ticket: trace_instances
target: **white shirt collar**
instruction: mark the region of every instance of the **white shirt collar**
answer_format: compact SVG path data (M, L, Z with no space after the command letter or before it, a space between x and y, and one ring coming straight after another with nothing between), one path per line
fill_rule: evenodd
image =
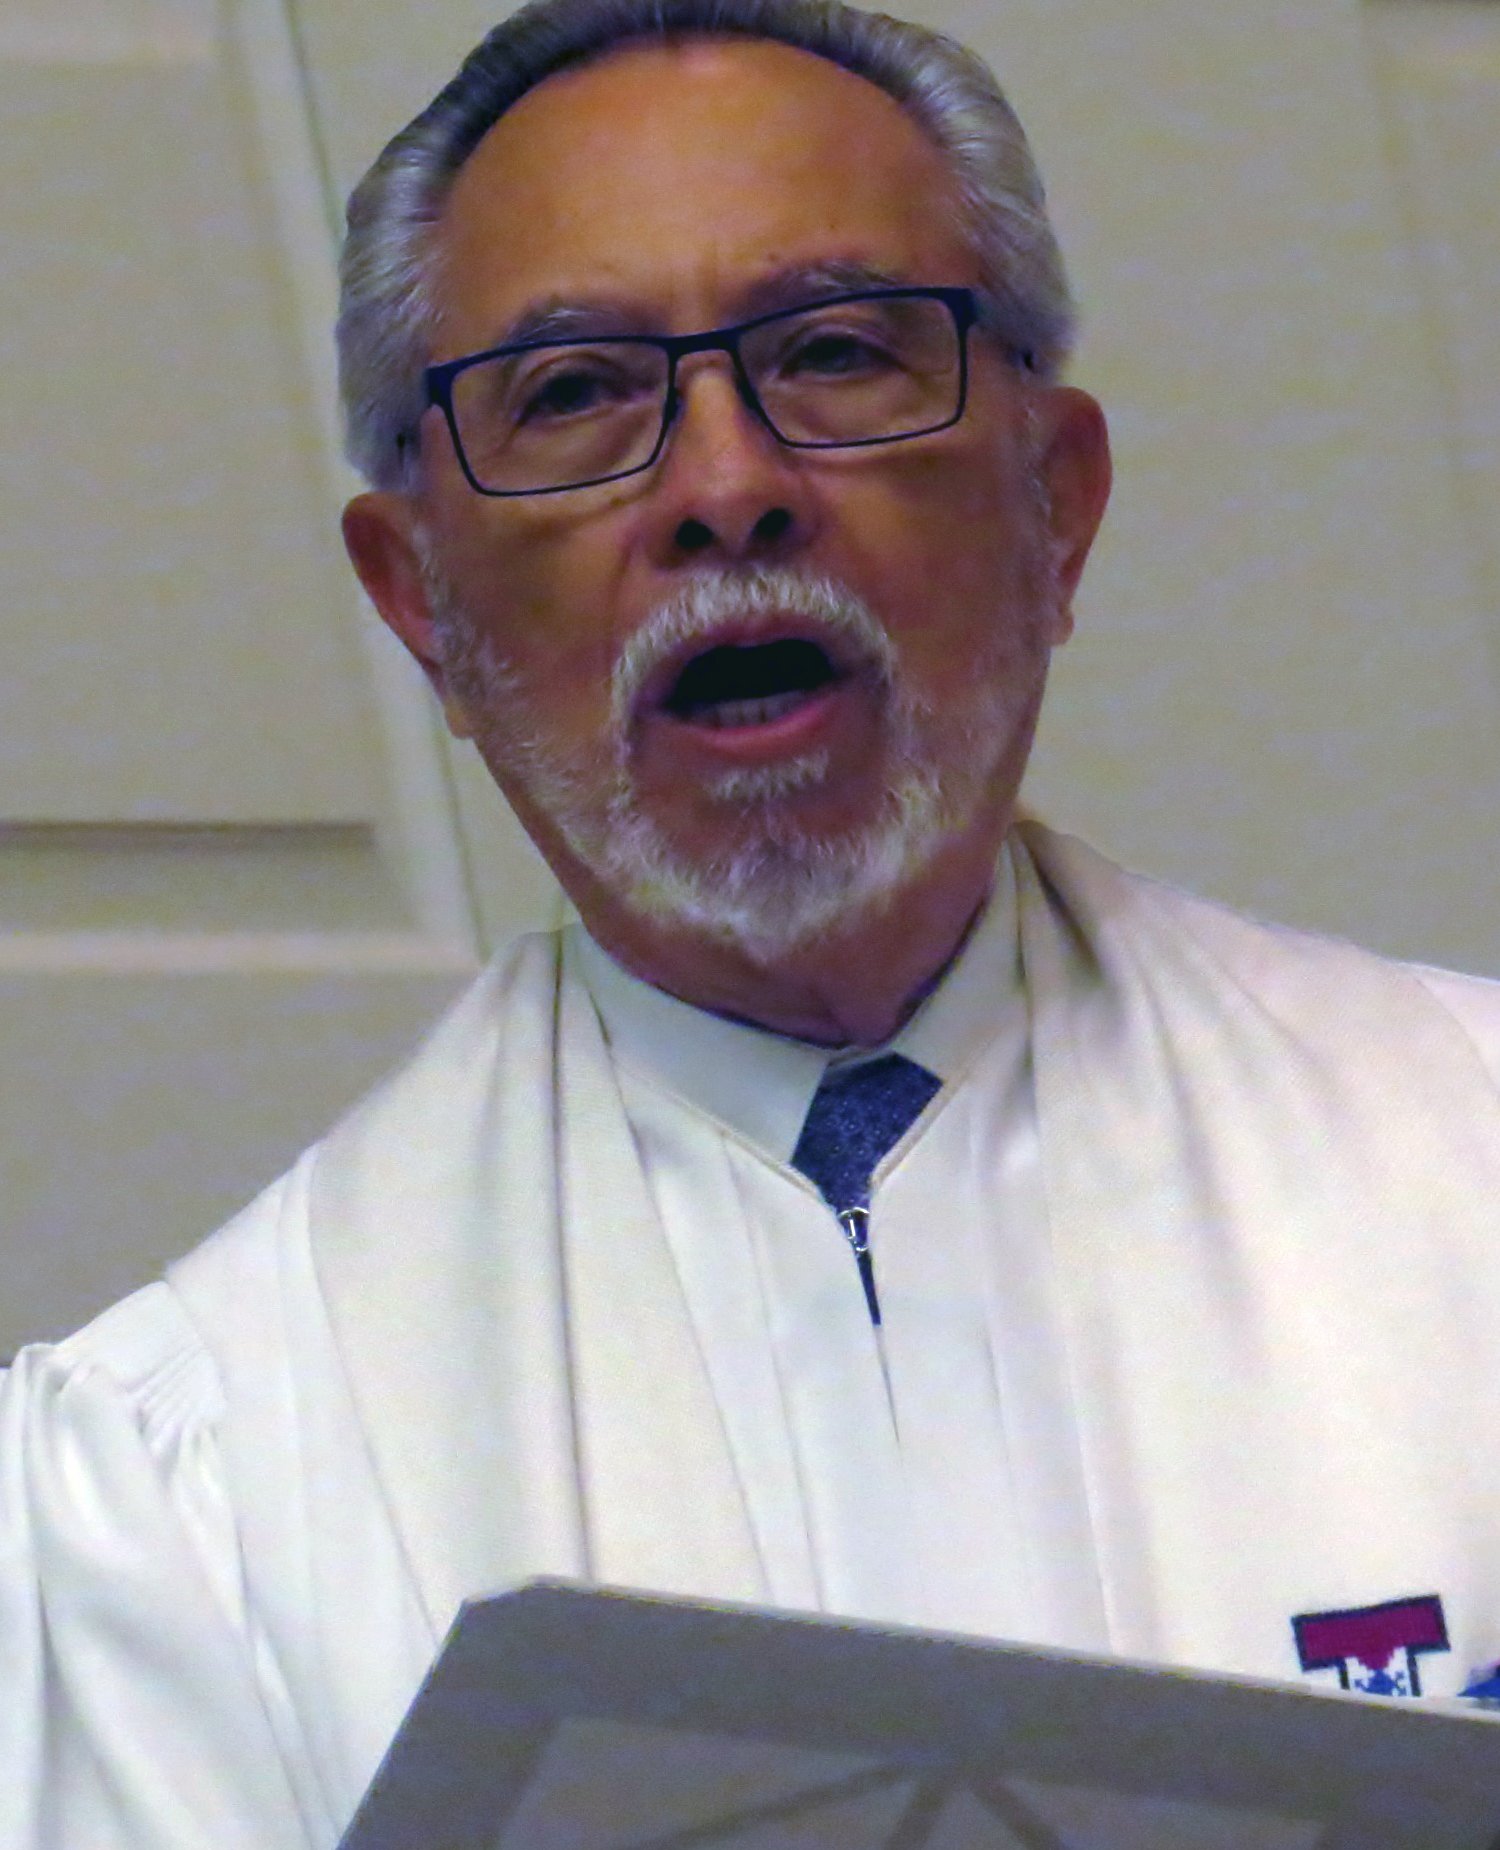
M1021 1005L1015 877L1008 846L1001 854L991 895L962 952L912 1018L886 1045L844 1054L720 1017L684 1002L626 972L576 925L569 928L579 968L599 1012L612 1055L642 1076L723 1123L781 1163L791 1156L816 1087L830 1063L893 1051L914 1059L947 1083L956 1079Z

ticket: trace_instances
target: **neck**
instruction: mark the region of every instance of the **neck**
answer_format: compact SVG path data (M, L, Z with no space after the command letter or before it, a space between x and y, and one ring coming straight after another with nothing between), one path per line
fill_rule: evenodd
M897 1032L936 985L961 948L989 895L1002 831L985 830L954 840L880 911L864 915L771 963L758 961L737 945L641 921L596 892L572 893L586 928L607 953L634 975L696 1007L806 1041L836 1047L879 1045Z

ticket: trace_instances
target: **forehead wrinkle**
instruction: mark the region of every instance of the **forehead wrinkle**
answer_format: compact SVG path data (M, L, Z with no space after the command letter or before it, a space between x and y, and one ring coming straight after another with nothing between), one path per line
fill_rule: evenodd
M626 295L572 295L556 291L534 299L486 338L486 348L626 334L674 333L666 324L672 318L654 312ZM738 320L814 303L831 295L921 285L925 281L948 281L952 279L918 279L890 267L858 259L834 258L783 266L731 294L729 312Z
M812 279L813 288L852 289L893 282L950 283L973 281L965 213L944 157L910 113L878 87L809 52L755 40L712 45L713 59L700 71L678 46L638 45L542 81L499 119L456 174L436 228L444 262L440 287L450 351L476 352L511 341L520 315L507 314L510 279L543 310L596 301L591 243L623 300L607 307L646 311L621 331L692 331L796 304L771 278L738 287L748 269L775 264L778 270L886 259L885 268ZM628 236L631 198L618 183L625 165L616 133L636 150L645 98L665 113L667 127L641 144L657 151L648 173L660 180L661 161L684 147L693 208L670 209L681 187L648 184L645 205L651 234L639 241ZM728 160L728 214L716 218L701 174ZM763 168L767 179L764 235L755 235L755 196L743 182ZM744 147L714 112L727 104L752 113ZM853 162L849 188L829 185L829 163ZM883 181L873 186L866 155L876 150ZM830 143L830 113L851 126ZM782 213L775 202L809 198L813 203ZM665 319L673 301L692 322ZM913 204L918 189L928 209Z
M824 296L914 285L918 280L888 266L857 258L833 256L786 266L749 285L738 297L738 310L747 317L816 301Z

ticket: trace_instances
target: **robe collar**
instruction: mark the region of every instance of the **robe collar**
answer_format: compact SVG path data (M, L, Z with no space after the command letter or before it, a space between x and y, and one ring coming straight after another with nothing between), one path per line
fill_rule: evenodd
M962 948L934 990L897 1034L881 1045L843 1053L716 1015L692 1006L626 972L578 926L569 927L570 949L597 1009L612 1057L653 1085L730 1129L771 1160L784 1165L790 1158L815 1091L831 1063L856 1063L893 1051L917 1062L947 1084L962 1076L1024 1003L1020 966L1015 872L1009 851L1002 852L989 898Z

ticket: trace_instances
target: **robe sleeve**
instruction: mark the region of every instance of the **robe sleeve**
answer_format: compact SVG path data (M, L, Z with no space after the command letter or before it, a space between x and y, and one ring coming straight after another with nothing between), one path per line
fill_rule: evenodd
M1500 1090L1500 980L1465 975L1427 966L1414 966L1416 975L1466 1032L1491 1080Z
M238 1549L216 1435L222 1408L214 1366L166 1287L139 1292L65 1344L24 1350L0 1381L0 1846L13 1850L303 1850L332 1840L300 1814L288 1769L289 1713L279 1709L278 1678L243 1598Z

